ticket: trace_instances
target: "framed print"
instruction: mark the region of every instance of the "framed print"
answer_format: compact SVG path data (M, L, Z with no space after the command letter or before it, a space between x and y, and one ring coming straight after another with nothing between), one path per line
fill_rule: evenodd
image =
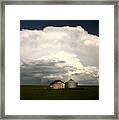
M1 4L1 55L1 117L3 119L108 119L118 119L118 1L82 1L77 1L13 1L2 1Z

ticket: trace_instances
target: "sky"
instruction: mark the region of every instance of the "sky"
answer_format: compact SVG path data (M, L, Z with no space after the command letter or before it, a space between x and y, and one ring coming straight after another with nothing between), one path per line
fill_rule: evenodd
M81 26L87 31L91 34L99 36L99 20L21 20L20 23L20 30L24 29L28 29L32 30L37 29L39 30L40 29L42 30L44 27L49 26L61 27L64 26L70 26L72 27Z
M24 21L20 21L20 40L21 44L20 48L21 70L20 68L21 74L20 73L21 79L21 84L49 84L53 81L59 79L65 82L70 79L73 79L81 84L92 84L90 85L98 84L98 80L99 74L98 76L99 60L99 26L98 21L94 21L89 20L83 21L84 20L79 21L69 20L71 21L66 20L48 21L38 21L32 20L34 21L26 21L22 20Z

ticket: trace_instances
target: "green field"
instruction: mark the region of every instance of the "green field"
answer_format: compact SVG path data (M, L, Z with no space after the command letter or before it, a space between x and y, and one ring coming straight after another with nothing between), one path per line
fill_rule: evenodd
M78 88L72 89L61 89L57 90L51 89L47 86L33 85L21 85L20 88L20 100L98 100L99 98L99 86L79 86Z

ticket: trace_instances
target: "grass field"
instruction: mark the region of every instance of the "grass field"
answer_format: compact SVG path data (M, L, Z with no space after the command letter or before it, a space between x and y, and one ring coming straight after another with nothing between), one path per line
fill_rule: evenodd
M99 98L99 86L79 86L78 88L72 89L63 89L57 90L51 89L47 86L33 85L21 85L20 88L20 100L98 100Z

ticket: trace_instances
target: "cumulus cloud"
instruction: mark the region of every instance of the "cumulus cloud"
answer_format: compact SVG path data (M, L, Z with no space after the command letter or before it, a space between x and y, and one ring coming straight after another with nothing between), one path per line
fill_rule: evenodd
M55 66L61 68L68 70L67 74L72 75L80 74L81 73L83 74L85 70L86 75L87 74L89 73L94 75L95 68L98 69L99 63L99 37L94 35L88 34L88 32L84 30L81 26L73 27L66 26L62 27L57 27L50 26L46 27L42 30L24 30L20 31L21 43L21 65L23 64L27 64L35 62L43 61L55 62ZM39 74L34 75L37 77L41 75ZM50 77L51 79L53 75L49 75ZM89 66L94 66L93 68L91 67L86 67ZM64 61L62 62L57 62L59 61ZM93 71L93 72L90 71L94 70Z
M89 33L79 26L75 27L71 27L65 26L67 27L47 27L42 30L24 30L20 31L21 41L21 61L29 62L32 61L39 59L44 56L46 56L52 54L56 54L61 51L63 51L72 54L74 54L78 57L76 58L80 58L81 62L85 65L91 65L98 66L98 56L99 48L98 50L99 44L99 38L96 36L88 34Z

